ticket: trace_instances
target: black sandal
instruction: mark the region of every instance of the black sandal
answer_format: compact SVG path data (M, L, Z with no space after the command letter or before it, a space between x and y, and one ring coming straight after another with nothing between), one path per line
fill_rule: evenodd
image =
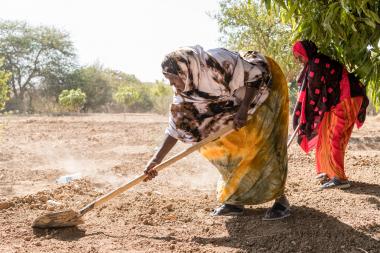
M242 215L244 211L244 206L242 205L238 205L224 204L222 205L213 211L211 215L214 216L233 216Z
M268 221L270 221L282 219L287 217L290 216L290 208L280 203L276 202L275 202L271 208L267 210L267 211L264 217L263 216L263 220Z

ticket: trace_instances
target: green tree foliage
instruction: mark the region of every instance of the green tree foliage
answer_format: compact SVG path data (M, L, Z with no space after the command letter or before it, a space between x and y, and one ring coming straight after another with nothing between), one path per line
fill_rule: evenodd
M292 23L292 29L294 32L292 39L309 39L315 42L321 51L345 64L350 72L356 73L367 86L367 90L373 103L379 108L380 106L380 48L380 0L331 0L321 1L299 0L262 0L265 4L270 13L280 13L283 21L288 23Z
M123 86L119 86L113 96L116 102L127 107L131 105L137 101L140 97L140 95L136 88L128 85L121 85Z
M84 106L84 110L98 111L102 111L101 107L112 101L112 89L109 78L102 66L95 64L91 66L82 67L76 70L67 78L67 82L66 86L71 89L80 88L87 96L85 105Z
M67 110L71 112L79 112L81 108L82 108L86 101L86 94L79 89L72 89L70 90L63 90L59 96L59 104L65 108Z
M0 110L3 110L6 102L9 98L9 90L8 83L7 83L10 76L10 74L3 70L2 65L3 67L3 64L1 60L0 63Z
M105 69L104 72L105 76L106 75L109 82L110 86L114 89L120 86L121 85L128 83L129 84L141 84L142 82L134 75L128 74L124 72L116 70L109 69Z
M169 109L169 104L171 103L173 94L171 89L169 85L159 82L153 83L138 83L140 84L126 83L118 87L113 96L113 97L116 102L124 107L124 111L137 112L141 112L152 111L163 114L167 113Z
M24 110L24 99L28 92L36 87L44 78L49 76L52 79L59 80L60 76L71 71L75 61L74 49L68 33L60 31L54 28L42 26L35 27L27 25L25 22L0 21L0 58L4 58L4 69L12 74L9 80L10 87L12 96L18 104L20 110Z
M135 112L145 112L153 110L153 104L152 99L150 95L149 85L143 84L130 84L126 83L126 84L119 86L114 94L114 98L116 102L124 107L124 111Z
M152 85L150 91L151 97L153 104L153 111L154 111L161 114L167 114L169 110L169 107L172 102L173 98L173 91L171 87L167 84L160 82L157 81L156 83Z
M219 1L219 12L215 17L218 22L219 27L224 36L222 40L229 49L245 51L250 50L259 51L265 55L270 56L278 62L282 68L288 80L294 80L299 70L299 65L294 63L291 51L291 25L283 24L278 15L272 14L268 14L265 8L257 3L257 1L225 0Z

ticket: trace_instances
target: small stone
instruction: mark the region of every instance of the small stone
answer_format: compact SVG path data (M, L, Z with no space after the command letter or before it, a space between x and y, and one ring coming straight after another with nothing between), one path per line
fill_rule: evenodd
M151 220L145 219L143 222L144 225L148 225L153 226L153 222Z
M175 249L175 245L173 244L171 244L169 248L171 249L169 250L174 250Z
M173 210L173 206L174 205L170 204L166 206L165 205L165 209L167 209L169 211L173 211L174 209Z
M0 210L8 209L9 208L13 206L13 203L11 202L1 202L0 205Z
M296 242L295 241L291 241L291 244L296 245Z
M152 215L156 213L156 209L155 208L151 208L149 212L150 215Z
M33 197L30 195L26 196L24 199L25 203L32 203L33 201Z
M26 241L31 241L32 238L29 236L28 236L23 239Z
M61 203L53 200L47 200L46 204L52 206L58 206L63 205Z
M31 204L30 207L30 209L36 209L38 205L36 204Z
M39 195L39 200L42 202L47 202L48 201L48 197L45 195L41 195L40 197Z
M38 246L42 246L41 242L37 242L33 245Z

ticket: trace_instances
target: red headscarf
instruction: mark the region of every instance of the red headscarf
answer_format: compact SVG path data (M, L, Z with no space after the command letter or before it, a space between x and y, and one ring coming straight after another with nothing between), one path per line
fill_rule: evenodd
M307 62L308 60L308 58L307 53L305 49L302 45L301 41L297 41L293 46L292 51L293 49L293 53L295 57L301 56L303 58L303 62Z

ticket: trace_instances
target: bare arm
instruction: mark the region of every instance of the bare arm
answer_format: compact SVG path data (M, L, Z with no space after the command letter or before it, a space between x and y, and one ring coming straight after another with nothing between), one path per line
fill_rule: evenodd
M148 177L143 181L147 181L153 179L158 174L154 167L161 163L161 162L167 154L174 146L177 142L177 139L167 134L166 133L164 140L162 144L152 158L147 164L145 168L144 172Z

